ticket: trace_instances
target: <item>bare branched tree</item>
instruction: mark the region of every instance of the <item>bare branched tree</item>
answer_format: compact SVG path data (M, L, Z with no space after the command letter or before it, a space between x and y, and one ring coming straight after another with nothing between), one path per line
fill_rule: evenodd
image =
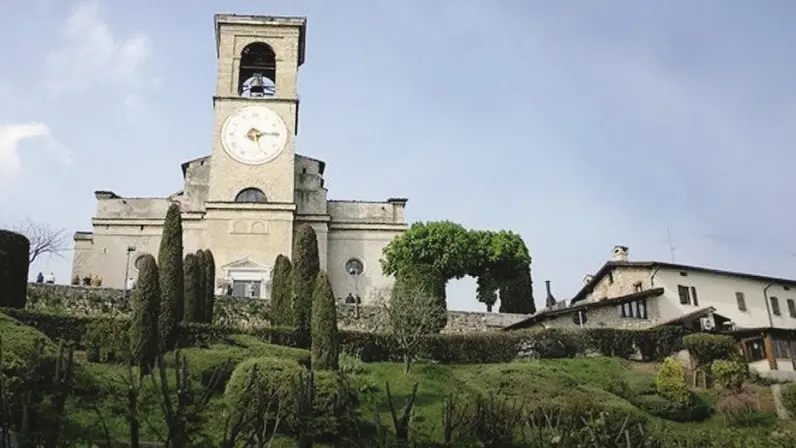
M44 254L48 254L62 256L63 252L68 251L68 239L64 229L54 229L45 224L38 224L28 219L12 229L16 232L24 235L30 240L29 264L32 264L35 259Z
M374 301L383 310L382 317L384 326L395 341L403 357L405 372L409 372L412 363L420 354L425 336L434 332L439 324L439 319L435 311L437 304L434 297L423 288L417 285L408 285L397 290L382 289L378 291Z

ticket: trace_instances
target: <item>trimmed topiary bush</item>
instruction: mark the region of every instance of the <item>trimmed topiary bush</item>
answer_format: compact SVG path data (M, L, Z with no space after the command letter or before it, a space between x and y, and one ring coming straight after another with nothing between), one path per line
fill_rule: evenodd
M317 370L337 370L339 358L339 337L337 323L337 308L332 287L327 274L321 271L317 277L314 288L311 318L311 339L312 369Z
M159 272L155 259L150 255L143 255L141 260L137 288L133 291L132 309L132 320L130 330L130 349L132 360L141 368L144 373L149 372L159 351L160 343L158 328L158 313L161 309L160 302Z
M720 359L713 362L710 367L710 372L716 385L724 389L735 391L741 391L743 384L749 377L749 369L747 364L742 361Z
M720 359L731 360L737 360L740 356L739 347L734 338L730 336L702 333L694 333L683 337L683 345L688 350L690 355L700 367L704 366L708 367L715 361Z
M294 324L294 319L292 309L292 292L291 277L292 265L290 259L283 254L279 254L276 258L272 275L271 299L270 308L271 326L290 326Z
M292 306L295 327L306 334L310 333L312 305L312 297L316 278L320 270L317 237L315 231L310 225L305 224L300 226L296 236L294 251L294 260L291 275L291 281L293 297Z
M692 399L692 395L686 383L684 370L682 365L673 357L669 357L664 360L655 378L655 384L658 394L662 397L674 403L679 406L686 406L690 404Z
M272 422L276 417L276 410L279 409L281 422L280 426L284 424L288 428L294 428L297 420L294 391L294 386L299 380L305 369L293 360L267 357L249 358L242 362L235 368L225 389L224 396L231 414L247 419L253 418Z
M206 291L207 285L207 270L204 268L207 264L205 251L201 249L196 252L196 257L198 268L198 285L197 295L202 301L202 310L200 315L203 317L207 316L204 309L207 305L204 300L206 299L207 295ZM203 318L200 322L206 323Z
M29 255L30 243L27 237L18 233L6 230L0 230L0 307L5 307L21 309L25 307L27 292L27 285L29 270Z
M215 283L216 269L214 256L211 250L206 249L204 253L203 276L202 276L205 283L204 288L204 299L203 303L204 313L204 322L212 324L214 315L215 295Z
M204 316L203 297L199 294L203 290L200 284L200 267L198 263L198 257L194 254L186 254L184 262L184 282L185 294L184 292L185 303L182 322L204 322Z
M184 283L182 227L179 204L174 201L168 209L164 223L158 256L159 277L161 297L161 306L158 324L160 335L160 349L162 353L174 349L177 339L177 325L182 319L184 308Z

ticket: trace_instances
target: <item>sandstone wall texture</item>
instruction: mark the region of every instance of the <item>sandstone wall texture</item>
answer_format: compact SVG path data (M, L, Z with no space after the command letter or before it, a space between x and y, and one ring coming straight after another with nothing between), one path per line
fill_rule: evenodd
M27 309L63 312L74 315L85 316L127 316L131 313L130 300L123 290L117 289L62 285L38 284L29 284ZM267 316L269 305L267 300L222 296L216 296L214 323L249 328L269 325ZM449 311L448 324L442 333L461 333L495 331L529 317L525 315L478 312ZM375 332L384 331L384 313L379 307L364 305L358 307L340 304L338 308L339 327L341 330Z

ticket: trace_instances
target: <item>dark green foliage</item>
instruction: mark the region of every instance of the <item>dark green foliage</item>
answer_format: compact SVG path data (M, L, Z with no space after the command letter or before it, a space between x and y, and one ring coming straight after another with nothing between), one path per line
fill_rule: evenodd
M791 415L796 416L796 383L791 383L782 386L782 392L781 394L782 404Z
M312 369L317 370L337 370L339 355L339 337L337 323L337 308L333 291L328 276L325 272L319 272L315 282L311 318L311 337Z
M183 245L183 234L179 204L175 202L170 205L165 218L159 250L158 259L161 300L161 306L158 323L160 335L160 345L161 353L175 348L177 336L177 324L182 320L184 308L184 292Z
M709 366L713 362L720 359L733 360L740 357L739 348L738 344L733 337L729 336L704 333L695 333L683 337L683 344L693 358L699 366Z
M29 255L30 243L27 237L18 233L6 230L0 230L0 306L21 309L25 307L29 266Z
M527 314L532 314L536 312L536 308L533 296L533 290L530 265L517 266L517 272L499 286L500 302L499 312L504 313Z
M294 262L291 273L291 281L293 296L293 302L294 326L300 330L309 334L310 330L313 291L316 277L320 271L320 265L316 232L310 225L304 224L299 229L296 235L293 258Z
M129 321L123 321L115 319L97 319L87 325L85 335L83 339L87 358L90 362L117 363L126 363L129 358L130 345L129 334Z
M203 280L205 281L204 290L204 322L209 323L213 322L215 299L215 286L216 268L213 253L208 249L204 251Z
M407 268L396 274L396 280L391 293L391 301L398 299L398 296L409 294L416 292L421 292L428 295L432 300L431 306L424 306L426 312L433 317L433 322L428 333L438 333L447 326L446 286L446 278L432 265L416 265Z
M272 275L270 314L271 318L271 325L276 326L290 326L294 324L294 320L292 306L292 294L291 275L292 265L290 259L283 254L279 254L276 258Z
M196 257L198 268L198 285L197 296L201 298L202 302L202 309L200 314L196 316L206 316L204 309L207 305L204 301L207 296L207 271L205 268L207 265L207 255L205 251L200 249L196 253ZM203 318L199 322L205 322ZM195 310L199 313L201 310Z
M137 288L133 291L133 314L130 328L131 358L143 371L148 372L154 364L160 349L158 326L158 314L161 309L160 300L160 285L158 268L155 259L150 255L144 255L140 263L138 282Z
M680 422L700 422L710 417L712 413L711 407L698 395L689 392L690 399L685 403L676 403L668 399L656 394L642 394L629 397L629 401L634 405L650 414L663 419Z
M416 223L400 236L391 241L383 251L382 269L385 274L397 276L418 266L430 266L442 277L444 285L450 279L470 276L478 279L477 297L490 311L497 299L497 292L501 291L501 306L504 312L526 313L535 311L530 274L531 257L523 240L518 234L507 231L484 231L468 230L454 222L445 221L441 222Z
M203 289L200 284L200 267L198 263L198 257L193 254L186 254L184 262L184 280L185 294L184 292L185 303L182 322L204 322L205 315L203 306L204 302L204 298L200 294Z

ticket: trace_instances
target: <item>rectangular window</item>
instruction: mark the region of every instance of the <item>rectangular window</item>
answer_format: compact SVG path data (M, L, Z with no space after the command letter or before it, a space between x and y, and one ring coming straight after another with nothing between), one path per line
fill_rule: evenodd
M618 306L618 312L621 318L627 318L648 319L646 301L647 300L641 299L634 301L625 303Z
M773 314L779 316L781 315L781 311L779 306L779 302L777 297L771 297L770 299L771 309Z
M773 346L775 358L782 359L790 359L790 353L788 345L789 345L788 341L775 339L773 342Z
M691 295L692 304L695 306L697 306L699 305L697 293L696 288L692 286L690 289Z
M766 359L766 355L764 343L763 338L751 340L745 342L745 346L749 361L752 362L758 361Z
M747 309L745 301L745 296L743 292L735 292L738 309L741 311L746 311Z
M678 294L680 299L680 303L686 305L691 303L690 300L689 288L686 286L682 285L678 285Z
M796 301L795 303L793 299L787 299L787 303L790 316L796 318Z

